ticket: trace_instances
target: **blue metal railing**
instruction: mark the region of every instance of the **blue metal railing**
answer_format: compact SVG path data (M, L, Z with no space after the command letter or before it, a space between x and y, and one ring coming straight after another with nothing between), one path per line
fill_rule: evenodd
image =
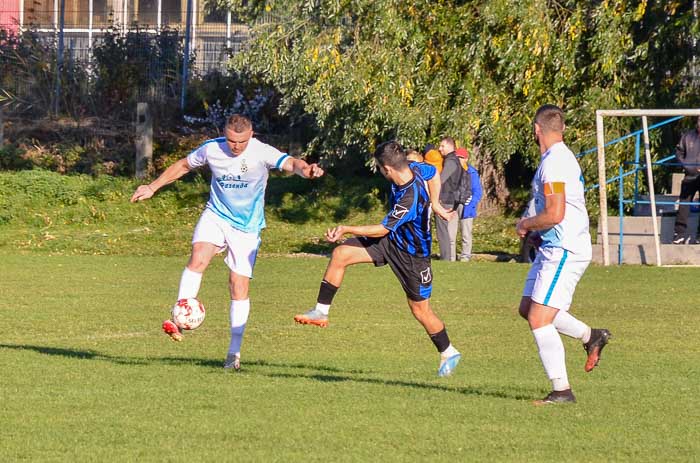
M639 204L651 204L651 200L639 200L639 172L645 170L648 165L640 163L641 149L641 137L644 133L643 129L622 136L608 142L603 146L607 147L621 142L630 138L635 137L635 158L634 162L623 162L619 167L617 176L606 179L606 185L616 182L618 182L618 199L619 229L618 261L618 265L622 265L623 259L624 223L624 204L631 204L635 206ZM634 192L633 199L624 199L623 179L632 175L635 175L634 186ZM675 158L675 155L670 155L650 164L653 166L661 165L665 167L682 165L679 163L667 162ZM673 122L681 119L685 116L675 116L655 124L648 127L648 132ZM700 202L658 201L653 202L658 205L682 205L695 206L700 205ZM581 152L575 156L580 158L597 151L597 147L595 147ZM600 184L595 184L584 189L586 192L600 187ZM628 171L624 171L623 165L633 165L634 167Z

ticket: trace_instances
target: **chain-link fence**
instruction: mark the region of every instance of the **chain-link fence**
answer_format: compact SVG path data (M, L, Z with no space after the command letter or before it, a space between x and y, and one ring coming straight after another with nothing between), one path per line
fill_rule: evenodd
M52 94L44 95L50 102L42 100L58 112L61 105L71 104L65 99L76 97L65 92L87 92L84 98L97 95L106 97L97 90L105 91L118 102L126 98L130 100L160 101L169 100L184 108L188 78L217 71L225 73L228 59L239 51L248 37L249 27L242 23L228 10L206 11L201 0L0 0L0 68L0 102L33 100L37 92L46 94L50 85ZM106 83L116 88L104 89ZM38 90L34 87L41 84L45 88ZM189 52L189 60L184 59Z

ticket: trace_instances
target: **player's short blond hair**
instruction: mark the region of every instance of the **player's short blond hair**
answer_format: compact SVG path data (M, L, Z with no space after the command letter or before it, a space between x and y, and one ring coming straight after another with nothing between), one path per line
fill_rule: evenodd
M552 132L563 133L565 126L565 118L564 111L556 105L546 104L537 109L534 122L539 125L543 132Z
M252 123L248 117L238 114L234 114L229 116L226 122L226 128L232 130L236 133L242 133L247 131L252 130Z

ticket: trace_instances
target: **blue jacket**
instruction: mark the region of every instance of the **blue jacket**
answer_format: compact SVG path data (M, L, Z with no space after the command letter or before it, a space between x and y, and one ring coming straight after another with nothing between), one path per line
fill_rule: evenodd
M478 172L472 165L468 164L468 171L471 176L472 197L469 203L464 205L461 218L464 219L469 218L473 218L477 216L477 209L479 201L482 199L482 189Z

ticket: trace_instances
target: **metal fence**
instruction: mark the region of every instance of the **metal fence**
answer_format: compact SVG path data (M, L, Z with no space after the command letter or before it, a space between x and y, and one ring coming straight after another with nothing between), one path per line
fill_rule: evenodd
M156 39L166 33L177 42L182 58L175 68L171 60L167 65L171 67L165 70L156 62L160 57L146 56L140 59L151 68L178 78L177 89L169 89L180 94L180 106L184 108L188 77L194 75L202 76L214 71L226 72L227 64L230 57L239 51L249 36L249 27L237 20L233 13L223 10L208 11L203 8L203 0L0 0L0 28L6 36L21 36L30 32L37 37L50 49L57 75L72 64L79 63L89 70L95 58L94 51L103 41L106 35L139 33L149 35ZM26 90L26 82L5 75L4 88L21 93ZM153 53L151 49L144 46L143 50L133 49L133 55ZM183 58L189 52L189 61ZM143 94L144 88L136 90ZM0 53L0 60L6 59ZM151 85L150 92L155 91Z

